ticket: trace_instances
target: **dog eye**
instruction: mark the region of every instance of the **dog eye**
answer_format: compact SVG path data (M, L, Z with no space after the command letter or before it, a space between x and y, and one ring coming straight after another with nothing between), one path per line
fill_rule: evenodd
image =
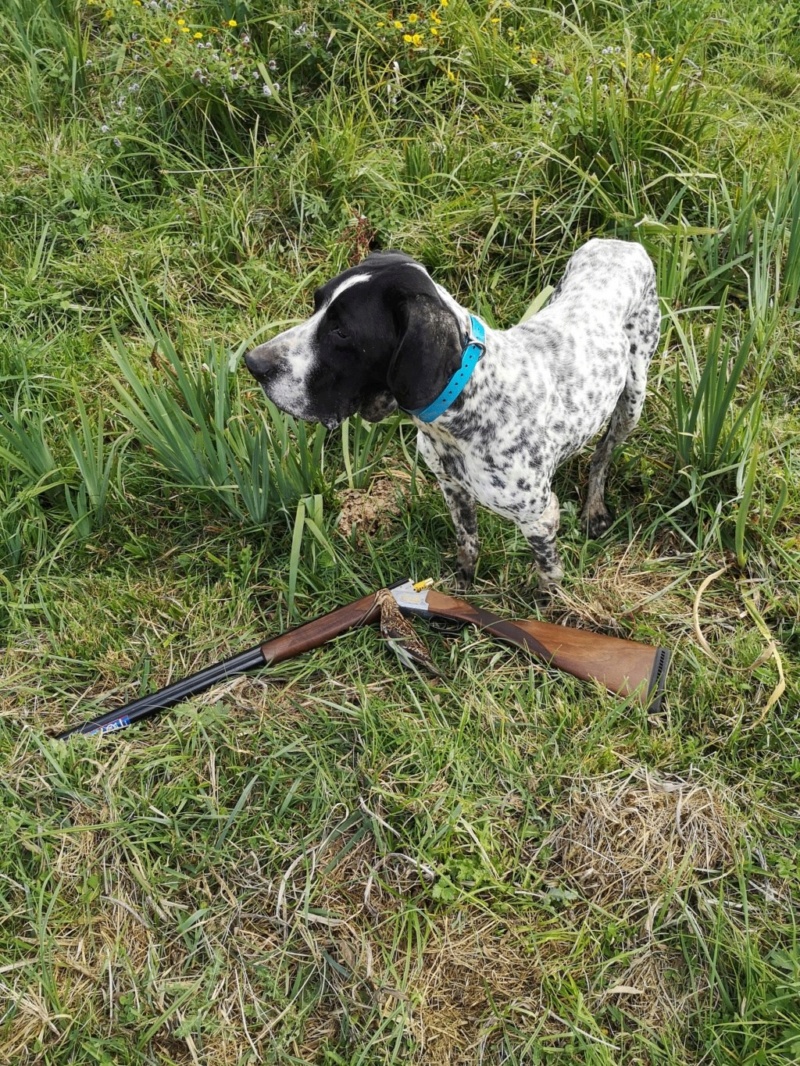
M331 330L331 334L341 339L348 339L348 336L340 327L336 327Z

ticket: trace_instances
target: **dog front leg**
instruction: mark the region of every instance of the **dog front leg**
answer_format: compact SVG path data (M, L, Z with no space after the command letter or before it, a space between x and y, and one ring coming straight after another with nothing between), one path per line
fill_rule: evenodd
M474 498L463 485L452 476L455 459L449 464L443 460L426 435L420 432L417 439L420 453L436 477L451 515L455 529L457 546L457 564L456 577L458 590L466 590L472 585L479 548L477 528L477 505Z
M464 591L470 587L474 578L476 563L479 550L479 543L477 531L477 507L474 499L463 486L453 480L438 476L438 481L452 518L455 529L457 548L457 562L456 579L458 589Z
M563 571L556 545L556 538L560 523L559 500L551 490L547 506L533 519L528 518L518 523L532 550L538 574L540 588L544 591L551 591L558 586L563 576Z

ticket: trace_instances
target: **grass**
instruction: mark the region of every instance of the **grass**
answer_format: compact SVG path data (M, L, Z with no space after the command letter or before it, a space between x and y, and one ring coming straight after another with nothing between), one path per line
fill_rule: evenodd
M417 8L382 3L114 5L12 0L1 11L0 292L0 1060L15 1064L404 1063L791 1064L800 1056L798 625L800 594L797 308L800 268L797 119L800 82L795 5L678 0L668 5L463 3ZM577 522L586 459L570 460L558 474L566 593L547 609L534 605L528 547L510 524L484 512L476 600L512 618L534 614L671 648L667 709L656 717L469 632L424 634L446 679L429 686L402 669L372 631L360 631L263 675L231 682L130 732L55 745L49 735L407 574L452 582L454 537L439 490L418 459L410 423L350 424L330 435L269 408L237 361L248 345L306 314L314 287L377 246L408 250L465 304L499 326L514 322L557 281L570 252L592 234L641 240L656 262L665 323L642 424L616 457L608 493L617 522L600 542L586 542Z

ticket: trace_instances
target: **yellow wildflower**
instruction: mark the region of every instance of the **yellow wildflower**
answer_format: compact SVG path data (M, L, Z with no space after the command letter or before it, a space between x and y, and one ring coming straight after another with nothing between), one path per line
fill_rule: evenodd
M162 39L162 42L167 45L168 45L172 43L172 38L167 36Z
M439 35L439 30L436 26L432 26L430 29L431 34L435 36Z
M377 24L377 28L380 29L384 28L385 24L384 22L378 22Z
M501 19L497 17L493 17L495 18L491 18L490 22L493 24L497 24L500 23Z
M414 45L418 46L422 44L423 39L421 34L414 34L411 40Z
M408 15L408 21L411 25L417 22L419 17L417 14L413 13Z
M444 8L448 7L448 0L440 0L440 6Z
M539 60L537 56L535 55L531 55L530 57L530 61L531 65L538 65Z
M456 81L455 75L452 70L448 70L447 72L447 76L448 80L452 81Z
M408 34L404 34L403 37L403 41L406 43L412 43L412 35Z
M237 21L235 19L232 19L228 20L227 25L232 28L236 28L238 25Z
M202 39L203 35L202 32L196 32L193 34L193 38L198 40Z
M177 19L177 25L180 26L184 26L186 21L182 18L178 18L180 19Z
M107 19L111 19L114 15L114 11L110 9L109 9L105 11L104 17Z
M189 33L190 29L189 28L185 26L181 26L180 28L180 32L185 33Z
M402 30L404 28L402 22L396 19L393 23L394 28L398 30Z

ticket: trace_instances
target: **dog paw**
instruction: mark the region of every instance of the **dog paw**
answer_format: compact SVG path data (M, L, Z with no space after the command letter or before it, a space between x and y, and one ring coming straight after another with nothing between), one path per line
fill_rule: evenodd
M533 586L526 589L526 593L532 604L539 608L545 610L551 607L554 602L558 602L562 597L563 590L560 581L543 581L541 574L538 579L538 583Z
M461 593L469 591L472 586L474 577L474 570L466 571L459 568L456 573L455 586L457 591Z
M555 565L546 571L539 569L537 574L538 582L535 591L536 598L542 601L548 601L554 597L558 597L561 591L561 584L563 577L563 568L559 565Z
M592 539L599 539L610 527L613 523L613 517L606 507L597 508L588 513L584 512L583 516L583 521L588 537Z

